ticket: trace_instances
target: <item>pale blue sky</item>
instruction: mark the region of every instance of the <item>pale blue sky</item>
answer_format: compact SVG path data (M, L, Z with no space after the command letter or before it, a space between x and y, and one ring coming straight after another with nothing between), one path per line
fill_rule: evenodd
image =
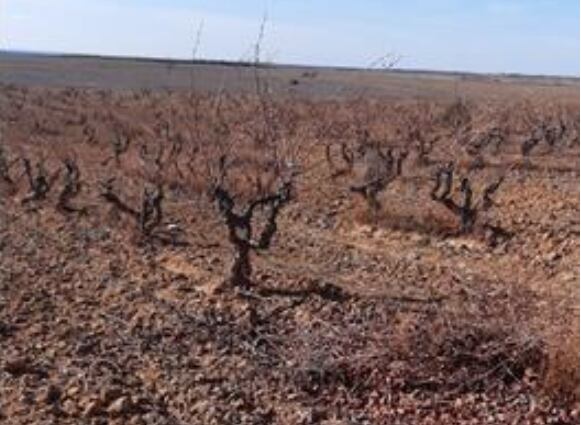
M360 1L338 0L236 0L230 1L186 0L0 0L0 48L38 51L190 58L195 34L200 22L204 22L198 57L213 59L248 59L264 13L268 16L262 60L285 63L360 66L366 66L379 57L391 52L403 56L399 67L445 70L459 70L483 72L515 72L537 74L579 75L579 0L444 0Z

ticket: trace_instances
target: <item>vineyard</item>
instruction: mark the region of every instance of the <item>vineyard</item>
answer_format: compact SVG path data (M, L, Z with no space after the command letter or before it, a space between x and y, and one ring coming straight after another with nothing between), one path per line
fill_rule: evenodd
M295 424L576 423L579 412L579 114L578 87L568 96L552 94L438 99L387 98L355 95L332 98L274 96L259 79L254 92L211 92L0 85L0 422L19 424Z

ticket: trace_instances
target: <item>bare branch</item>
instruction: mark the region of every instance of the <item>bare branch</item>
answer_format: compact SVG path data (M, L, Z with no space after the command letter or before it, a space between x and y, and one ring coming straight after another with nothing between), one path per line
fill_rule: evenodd
M80 209L71 205L70 201L80 193L82 185L80 178L80 172L75 160L68 158L64 162L65 170L64 185L57 202L57 210L65 213L78 212L85 211L84 207Z
M461 202L454 201L451 196L454 173L453 163L451 162L438 170L435 179L435 185L431 192L431 199L440 203L455 215L459 216L461 224L461 229L462 233L471 233L481 210L485 211L494 205L491 197L498 189L504 180L502 176L496 181L486 186L483 191L480 205L473 200L473 192L470 181L467 177L463 177L460 182Z
M13 166L19 162L19 158L15 158L10 160L7 152L5 148L0 144L0 180L7 184L11 186L15 183L14 179L11 177L10 173Z
M120 162L121 156L127 152L131 143L130 137L124 132L118 129L114 133L110 141L111 146L113 151L113 155L105 160L102 164L104 166L108 165L110 161L114 159L118 168L120 166Z
M55 181L57 180L61 170L59 168L53 175L49 176L44 166L43 161L38 161L36 165L36 174L33 170L29 159L24 158L23 163L28 181L30 190L30 193L22 199L21 203L24 204L34 201L40 201L44 200L51 189Z
M219 212L225 218L225 223L228 228L229 240L236 250L234 261L231 270L229 281L234 287L250 288L252 269L250 259L250 251L255 250L265 250L269 249L273 238L277 230L277 219L281 210L291 199L292 182L283 183L276 192L251 201L241 213L235 212L235 202L233 196L221 185L214 186L213 197L217 203ZM266 224L256 239L253 238L253 217L256 209L267 209Z
M125 214L130 216L136 220L139 220L140 215L139 211L134 209L119 198L119 197L114 191L113 182L114 184L114 179L110 179L101 184L102 188L100 195L105 201L111 204L119 211Z
M491 197L499 188L505 179L504 175L499 177L496 181L486 186L483 192L482 201L482 209L486 211L495 205Z
M366 201L370 210L374 213L380 210L381 205L378 199L378 195L395 179L401 175L403 161L404 161L408 154L406 150L397 153L395 158L392 149L389 147L384 153L379 147L369 144L361 146L362 155L362 159L365 170L362 182L350 186L349 191L360 194Z

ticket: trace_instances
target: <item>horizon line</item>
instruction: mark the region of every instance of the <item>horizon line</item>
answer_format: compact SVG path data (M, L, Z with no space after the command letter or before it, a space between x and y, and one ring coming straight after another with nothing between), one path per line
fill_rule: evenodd
M91 53L59 52L41 51L14 49L0 48L0 54L8 54L26 56L40 56L67 59L75 59L123 60L137 62L169 63L187 65L213 65L236 66L266 68L307 68L352 71L360 71L394 73L438 74L458 77L465 76L483 77L524 78L575 80L579 85L580 75L539 74L530 74L518 72L486 72L455 70L446 70L415 68L391 67L379 68L360 66L305 64L263 61L258 62L241 60L221 59L197 58L191 59L153 56L131 55L118 55Z

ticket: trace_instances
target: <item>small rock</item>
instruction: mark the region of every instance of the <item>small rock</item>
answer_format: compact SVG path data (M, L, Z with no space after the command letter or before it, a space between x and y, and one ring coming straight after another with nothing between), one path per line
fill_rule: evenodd
M405 256L406 261L410 262L414 262L419 260L421 257L421 255L417 252L412 252L406 255Z
M83 416L87 418L90 417L97 415L102 409L102 403L98 400L92 400L87 403L83 411Z
M128 397L124 396L115 400L107 409L107 413L113 416L118 416L125 415L130 412L132 406L131 401Z
M65 414L70 416L74 416L78 414L78 408L76 404L76 403L69 399L66 399L62 404L62 410Z
M494 246L493 253L496 255L504 255L508 252L506 244L500 244L495 247Z
M410 236L410 240L416 244L420 246L425 246L429 245L430 241L430 240L429 236L421 234L413 234Z
M77 386L70 386L66 391L66 396L69 398L73 398L80 393L80 388Z
M553 251L548 254L544 258L546 262L553 262L561 258L561 254L560 253L556 251Z
M377 229L376 228L375 226L368 225L364 225L360 227L360 231L361 235L370 238L372 238Z

